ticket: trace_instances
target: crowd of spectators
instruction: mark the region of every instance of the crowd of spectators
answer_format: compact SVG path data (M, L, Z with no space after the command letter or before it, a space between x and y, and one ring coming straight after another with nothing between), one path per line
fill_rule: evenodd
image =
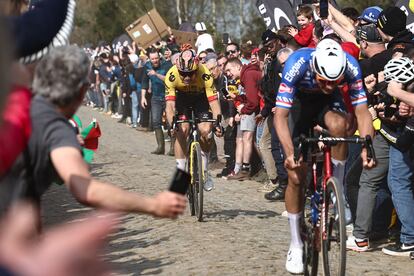
M267 182L258 190L265 193L264 198L269 201L284 200L287 183L287 174L284 164L284 157L273 122L275 99L284 65L290 54L303 47L314 47L321 39L328 37L340 43L343 49L359 61L376 132L374 144L378 160L376 168L370 170L362 169L358 146L349 146L347 160L338 161L346 167L344 177L347 221L350 238L348 248L360 251L368 250L369 241L383 238L396 239L397 245L384 248L384 254L407 255L406 251L402 253L400 244L410 245L409 250L414 251L414 221L409 214L414 210L411 178L413 167L410 144L403 149L395 142L412 114L412 108L403 101L399 101L387 94L387 86L390 94L401 88L383 77L384 66L392 59L412 56L413 34L406 27L406 15L399 8L393 7L384 10L376 6L367 8L361 13L351 7L340 10L330 4L327 19L318 18L318 5L302 5L297 12L298 26L288 25L275 32L267 30L263 33L260 45L254 45L250 42L240 45L234 41L224 41L224 48L222 52L214 50L211 36L206 31L205 25L202 21L195 25L199 38L195 46L200 62L210 70L220 101L225 131L223 138L215 137L215 146L210 158L210 167L222 169L216 176L229 180L246 180L252 177L252 163L259 161L267 175ZM112 69L112 91L108 92L116 103L117 96L123 99L123 109L113 108L107 111L104 104L89 99L90 104L118 118L122 112L121 122L127 121L130 126L145 131L155 130L158 147L153 153L164 154L164 141L170 141L167 122L159 120L160 110L150 97L162 97L162 88L158 89L155 82L145 83L145 79L162 80L169 68L175 64L174 53L166 43L162 41L161 48L154 46L145 51L134 46L122 50L129 55L110 53L112 66L100 65ZM105 79L107 69L100 69L90 94L102 92L100 98L105 98L104 90L99 90L99 78ZM118 57L127 66L120 70L122 74L116 75ZM95 55L105 65L105 53ZM160 68L165 65L165 69L155 73L147 68ZM140 107L134 103L134 97L142 98ZM342 94L346 95L347 87L341 87ZM404 84L405 89L409 89L410 85ZM411 75L407 84L413 80ZM161 61L154 63L153 58ZM170 43L175 38L169 37Z
M213 41L202 21L196 24L198 39L195 46L200 63L210 71L219 98L225 131L223 137L215 137L215 146L210 158L210 165L220 170L217 176L234 182L251 179L253 172L253 164L258 163L265 171L268 180L257 192L264 192L264 201L283 201L288 184L283 152L274 125L275 101L285 63L291 54L303 47L315 47L321 39L328 37L340 43L344 51L359 60L375 129L374 146L378 162L374 169L363 169L358 146L349 146L347 160L339 160L345 168L343 176L349 234L347 248L358 251L368 251L370 241L384 238L397 242L382 249L386 255L407 256L414 251L414 201L413 182L414 98L412 94L414 75L414 36L406 27L407 15L398 8L367 7L361 14L353 8L338 9L329 3L329 13L326 19L319 18L318 5L302 5L297 12L299 26L287 25L277 31L267 30L262 34L260 46L249 42L240 45L234 41L224 41L224 52L215 51ZM145 50L132 42L114 48L109 45L81 49L76 46L64 46L53 50L39 61L41 66L21 67L16 60L10 67L11 92L6 98L5 108L12 117L3 116L2 141L10 132L18 146L2 150L1 177L1 211L6 211L12 202L18 198L30 199L38 207L41 196L54 181L63 181L77 200L83 204L124 212L139 212L161 217L175 218L185 209L185 197L166 191L150 198L120 189L111 184L98 181L91 177L80 153L80 143L68 120L82 103L140 131L154 131L157 147L152 153L159 155L165 154L165 142L172 141L168 154L173 156L174 137L169 136L170 127L165 119L165 93L164 80L168 71L176 62L180 49L189 49L192 45L178 45L172 35L167 40L158 42ZM4 256L5 247L0 247L0 263L7 266L10 259ZM102 235L109 234L111 222L105 221ZM346 103L348 86L339 86ZM30 275L11 262L10 267L25 275ZM41 48L28 53L38 56L37 51L49 52ZM0 81L0 88L6 90L5 80ZM17 123L10 131L10 120ZM65 0L66 5L70 6L73 1ZM351 120L353 110L348 110ZM291 120L295 119L294 108ZM22 29L12 28L16 32Z

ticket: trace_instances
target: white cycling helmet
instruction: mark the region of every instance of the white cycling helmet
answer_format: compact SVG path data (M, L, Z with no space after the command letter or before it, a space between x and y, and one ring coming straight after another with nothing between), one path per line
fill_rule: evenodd
M339 43L332 39L324 39L320 41L315 50L312 57L312 61L313 67L316 73L323 78L329 81L335 81L339 79L344 73L346 68L347 62L347 58L345 53L342 49Z
M204 22L197 22L195 25L196 32L197 31L205 31L207 30L206 26Z
M397 59L392 59L385 65L384 70L384 77L386 82L390 82L392 80L405 84L414 79L414 64L412 60L410 58L406 57L402 57Z

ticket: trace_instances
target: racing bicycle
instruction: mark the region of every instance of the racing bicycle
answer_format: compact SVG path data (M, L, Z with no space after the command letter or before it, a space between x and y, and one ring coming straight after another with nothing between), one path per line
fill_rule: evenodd
M331 147L339 143L351 143L362 144L367 150L368 158L376 161L375 154L370 135L364 138L356 136L347 138L325 137L321 136L308 138L300 135L297 148L295 146L295 160L298 160L301 155L306 162L308 152L310 151L311 155L312 181L305 192L305 205L301 227L301 236L304 243L304 269L305 275L317 276L319 259L319 253L321 253L323 265L324 275L328 276L333 275L345 276L346 262L346 241L345 208L344 203L343 190L337 179L332 176L331 151ZM323 169L318 168L318 155L323 157Z

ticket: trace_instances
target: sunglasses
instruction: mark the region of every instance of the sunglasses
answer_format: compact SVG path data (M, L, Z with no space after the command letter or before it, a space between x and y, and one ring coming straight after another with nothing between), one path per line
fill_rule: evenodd
M332 85L330 86L337 85L341 84L344 78L344 76L342 76L338 79L334 81L330 81L325 79L317 74L316 75L316 80L323 86Z
M183 77L185 78L186 77L190 77L194 75L196 71L186 72L181 72L180 70L179 74Z
M227 56L231 54L234 54L238 51L234 50L229 50L230 51L226 51L225 55L226 53Z

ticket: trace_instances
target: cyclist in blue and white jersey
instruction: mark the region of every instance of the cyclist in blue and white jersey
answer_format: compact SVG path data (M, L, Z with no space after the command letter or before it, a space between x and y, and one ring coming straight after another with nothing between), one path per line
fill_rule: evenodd
M343 51L339 43L331 39L324 39L317 45L316 49L306 48L298 50L290 56L285 65L276 101L276 115L274 121L277 132L285 153L285 166L288 172L288 185L285 197L285 203L288 214L291 233L291 241L286 263L286 269L291 273L303 273L304 269L303 260L303 245L300 235L300 219L303 206L303 181L306 174L303 162L294 162L294 152L293 139L303 134L308 135L311 128L317 124L327 129L332 136L339 137L347 136L347 131L350 127L350 123L345 113L346 109L342 95L338 87L347 85L359 130L361 136L373 135L372 120L367 105L367 99L363 86L360 69L357 60ZM345 144L341 144L332 148L333 175L338 179L343 179L347 149ZM366 150L363 148L361 155L365 167L369 168L375 165L372 160L368 162ZM289 115L293 105L295 110L289 120Z

